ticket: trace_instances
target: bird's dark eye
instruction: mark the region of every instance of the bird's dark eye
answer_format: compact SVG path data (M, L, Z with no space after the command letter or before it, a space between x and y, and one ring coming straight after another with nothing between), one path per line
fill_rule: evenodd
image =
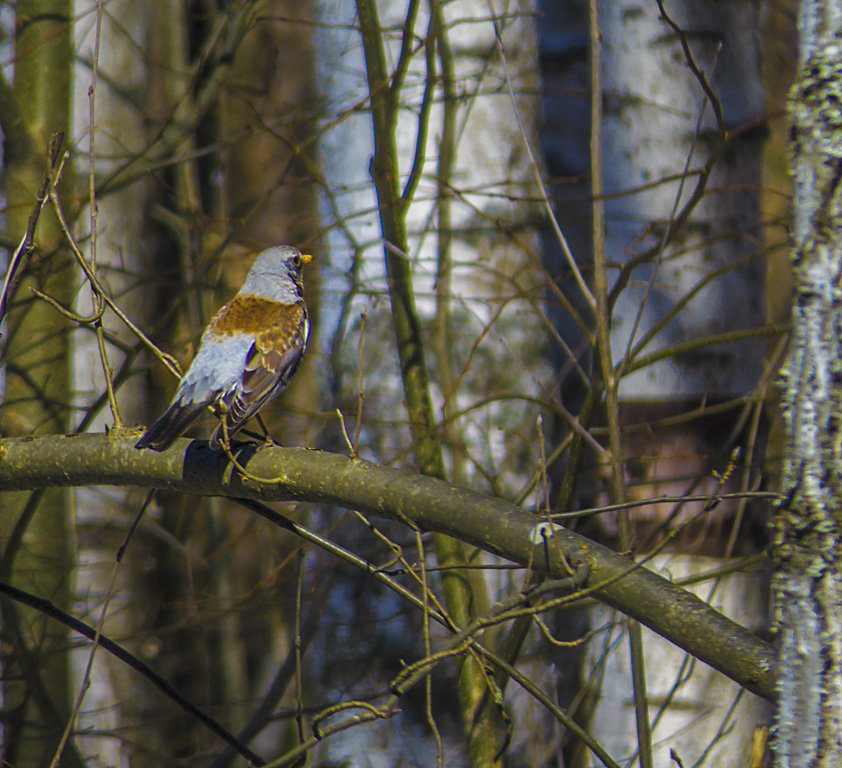
M293 257L293 262L295 267L297 268L301 268L302 264L302 259L297 255Z

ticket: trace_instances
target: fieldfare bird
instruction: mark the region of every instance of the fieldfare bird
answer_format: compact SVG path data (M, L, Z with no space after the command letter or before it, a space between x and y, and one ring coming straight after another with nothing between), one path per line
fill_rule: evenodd
M164 414L144 432L135 447L163 451L210 405L223 420L229 437L235 433L271 399L284 389L295 372L304 353L309 331L308 313L303 297L302 267L312 258L292 246L277 246L262 252L255 260L240 291L214 315L202 336L199 350L181 381L172 402ZM218 450L224 430L220 423L211 438L210 446Z

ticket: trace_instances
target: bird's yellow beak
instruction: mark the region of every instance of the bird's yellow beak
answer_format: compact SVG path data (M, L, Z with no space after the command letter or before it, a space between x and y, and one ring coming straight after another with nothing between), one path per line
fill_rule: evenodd
M301 261L303 264L307 264L313 259L312 255L308 254L301 254L300 259L301 257Z

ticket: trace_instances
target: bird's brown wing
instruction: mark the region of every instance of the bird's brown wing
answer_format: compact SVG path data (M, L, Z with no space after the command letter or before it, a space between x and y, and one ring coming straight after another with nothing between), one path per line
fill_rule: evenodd
M226 423L229 436L233 434L260 410L267 402L284 388L296 370L303 354L307 339L308 323L306 310L302 305L291 304L286 306L271 328L255 334L255 341L248 353L242 378L238 386L222 400L226 409ZM219 447L222 430L220 425L211 439L211 447Z

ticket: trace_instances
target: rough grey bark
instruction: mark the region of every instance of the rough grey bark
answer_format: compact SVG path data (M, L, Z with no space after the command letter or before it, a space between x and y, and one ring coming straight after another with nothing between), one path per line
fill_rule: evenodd
M842 21L842 3L806 0L801 7L801 71L791 96L795 201L793 258L795 291L793 299L791 351L783 372L785 380L784 411L787 441L784 482L787 496L776 516L775 554L778 568L774 584L780 647L776 740L777 766L791 768L837 766L842 762L842 625L839 612L842 590L840 531L842 500L842 443L839 439L842 396L842 299L838 287L842 281L842 153L839 149L842 121L842 46L837 35Z

